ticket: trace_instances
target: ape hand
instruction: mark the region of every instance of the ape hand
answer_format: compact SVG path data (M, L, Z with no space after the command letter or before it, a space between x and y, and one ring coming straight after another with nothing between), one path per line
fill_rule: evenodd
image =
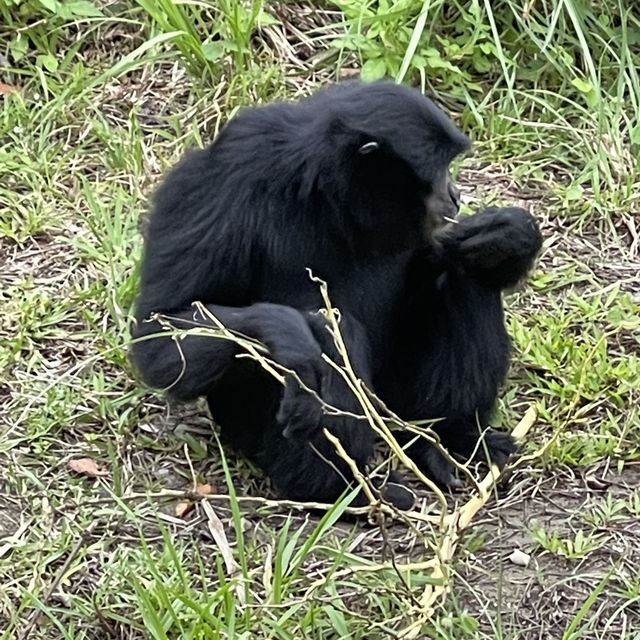
M488 208L475 215L461 219L457 224L448 225L439 232L438 236L449 262L462 266L469 275L500 287L512 286L527 273L542 245L542 237L537 223L533 216L523 209L515 207Z
M277 414L276 419L283 429L282 433L287 438L298 438L308 440L318 431L323 413L321 403L317 395L321 388L321 372L312 364L308 363L295 368L295 375L287 375L284 389Z

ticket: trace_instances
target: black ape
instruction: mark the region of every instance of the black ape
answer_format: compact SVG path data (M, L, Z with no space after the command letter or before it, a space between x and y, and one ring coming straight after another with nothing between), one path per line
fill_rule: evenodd
M469 141L438 108L416 91L387 83L333 86L298 104L281 103L245 110L229 122L211 147L190 153L169 175L157 193L146 241L135 336L160 332L158 322L142 322L155 311L183 319L179 326L191 327L195 313L192 303L200 300L228 328L265 343L273 360L293 371L330 405L360 414L358 405L341 377L321 359L321 352L336 358L334 343L317 311L322 304L317 285L309 280L308 269L328 283L331 300L341 313L341 328L356 372L394 412L407 420L441 418L436 428L446 446L456 453L469 454L477 443L479 427L485 428L508 365L509 342L504 325L500 292L524 278L542 244L538 227L529 213L517 208L492 209L447 225L444 220L458 213L459 196L449 177L449 162L469 147ZM241 349L229 340L192 335L180 342L181 351L168 336L135 343L132 357L146 383L186 400L205 395L224 438L258 463L287 497L303 500L333 501L344 489L349 473L321 432L324 425L339 438L362 469L371 456L375 437L366 423L350 416L324 415L317 400L291 378L283 387L251 359L235 357ZM454 483L451 466L425 443L418 443L409 453L438 483ZM486 446L497 463L503 465L514 446L508 435L490 432ZM405 507L409 496L399 485L388 489L385 497Z

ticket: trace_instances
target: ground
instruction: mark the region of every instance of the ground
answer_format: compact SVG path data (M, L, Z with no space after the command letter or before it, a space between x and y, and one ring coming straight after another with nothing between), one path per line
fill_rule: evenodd
M357 2L316 10L300 4L269 4L267 20L227 2L215 17L193 7L193 34L166 2L72 4L80 14L39 14L35 4L0 2L0 142L0 297L0 465L0 638L393 638L421 617L418 600L433 581L432 568L419 564L434 558L439 533L391 519L340 517L343 504L325 514L278 501L256 469L219 448L204 406L169 406L162 396L140 387L125 356L147 198L163 172L189 147L209 141L237 107L278 97L296 97L338 77L358 75L363 61L348 41L334 42L354 25L343 21ZM551 101L539 86L493 95L476 121L451 86L439 83L444 103L476 139L476 153L460 164L458 178L467 208L494 201L523 204L540 218L545 238L543 254L529 284L506 299L515 358L495 420L510 429L533 403L540 414L510 472L465 531L446 575L447 592L417 629L417 638L640 638L640 175L635 160L638 126L638 50L623 43L631 59L621 92L636 87L622 104L601 96L600 108ZM415 35L415 12L403 20L401 10L372 24L387 25L390 51L404 32ZM382 58L369 49L382 36L371 33L360 46L367 74ZM221 23L203 58L192 39ZM473 495L469 487L447 497L452 512ZM424 513L435 512L434 494L420 487ZM509 560L514 549L531 557L526 567ZM411 563L411 570L380 569L390 562ZM640 30L629 17L627 39Z

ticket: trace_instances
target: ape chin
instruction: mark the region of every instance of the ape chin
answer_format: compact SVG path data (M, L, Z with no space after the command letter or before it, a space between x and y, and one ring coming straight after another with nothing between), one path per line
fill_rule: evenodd
M278 103L239 112L208 148L188 153L157 189L144 248L134 337L159 336L134 342L131 358L145 383L186 401L205 395L224 439L262 467L285 497L306 501L333 502L354 479L322 431L327 427L363 471L373 455L374 433L360 415L359 404L340 374L323 359L322 354L341 362L319 309L323 304L317 285L309 279L308 269L327 283L333 305L340 310L341 330L355 372L390 409L406 420L438 419L435 429L450 452L468 457L475 450L480 432L485 432L509 361L509 340L504 325L501 292L526 277L542 244L537 222L525 211L517 208L489 209L447 225L459 210L459 193L450 179L449 163L469 148L469 140L430 100L408 87L383 82L338 84L298 103ZM283 385L253 360L236 357L243 349L231 340L191 334L177 344L150 315L169 314L179 328L193 327L195 300L230 330L264 343L273 361L290 372ZM424 441L408 450L419 467L444 486L457 483L451 465ZM514 447L509 435L488 430L485 436L486 449L496 463L503 466ZM414 500L397 475L381 491L383 498L405 509ZM343 411L338 415L325 413L318 399Z

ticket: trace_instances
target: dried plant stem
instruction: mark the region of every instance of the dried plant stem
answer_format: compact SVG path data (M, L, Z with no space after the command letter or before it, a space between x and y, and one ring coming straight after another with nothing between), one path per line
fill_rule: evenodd
M121 496L109 496L81 503L83 506L96 506L119 501L128 502L169 499L174 500L188 500L192 502L199 502L205 498L214 503L230 503L232 499L229 494L202 494L192 491L173 490L169 489L153 492L134 492ZM264 498L257 496L235 496L234 500L247 507L273 509L279 511L288 511L292 510L301 511L328 511L335 508L335 504L309 501L280 500ZM370 514L372 509L368 506L363 507L345 507L344 513L355 516L366 516ZM416 513L415 519L427 523L434 524L440 521L440 516L431 516L427 514ZM379 509L388 515L392 515L396 512L386 505L380 505ZM80 503L65 503L71 507L79 507Z
M394 560L379 564L357 564L332 573L333 579L357 573L370 572L393 571L401 578L413 571L430 571L431 581L417 599L412 595L407 604L407 615L413 619L412 623L400 632L399 638L417 638L433 614L436 606L442 602L449 589L449 566L453 558L462 533L493 493L501 472L494 464L479 483L466 464L459 463L441 446L436 434L428 428L418 429L395 416L366 386L357 374L351 362L346 344L341 333L339 311L332 307L325 283L311 275L311 279L319 285L325 306L322 311L327 318L327 329L332 337L338 357L336 363L324 353L323 358L343 379L358 401L363 413L357 417L366 419L370 427L387 445L395 459L412 472L436 499L438 506L428 513L422 508L409 511L400 511L380 498L367 476L358 466L339 438L327 428L323 428L324 435L347 466L369 502L369 506L361 508L346 507L345 513L360 515L383 514L404 523L420 537L425 548L433 550L433 556L423 562L400 564ZM473 496L465 503L452 512L443 492L413 461L397 441L388 425L391 420L427 442L468 479L473 488ZM316 390L308 389L295 373L268 359L268 351L256 341L228 330L205 306L195 303L200 314L214 325L208 331L223 339L235 340L245 351L245 357L251 357L282 384L286 375L294 376L307 391L318 397ZM301 502L237 496L237 502L280 509L330 510L334 505L311 502ZM537 411L531 406L511 434L518 440L524 437L537 419ZM184 497L195 500L204 498L192 492L165 492L124 496L124 499L159 497ZM327 414L354 415L328 405L322 399L318 398ZM326 577L314 582L306 591L309 596L324 585ZM206 495L208 503L229 500L229 496ZM182 333L207 331L201 324ZM437 542L432 539L434 525L438 531Z
M349 456L339 439L331 433L325 428L323 430L324 435L335 448L338 454L347 464L356 480L361 487L370 504L373 505L378 501L366 479L351 456Z
M436 556L438 561L432 572L432 577L434 584L427 585L420 599L419 609L413 613L416 617L413 623L400 632L399 637L410 639L418 637L424 624L432 617L436 604L442 601L449 589L448 579L448 565L452 560L461 535L476 514L485 504L493 492L500 473L496 465L492 465L486 476L479 484L480 492L472 497L464 504L446 517L446 530L440 542ZM523 417L513 430L512 435L517 440L523 439L537 420L537 409L532 405L528 409Z
M310 277L319 284L336 347L343 362L344 376L345 380L360 402L371 427L389 446L391 450L404 466L410 469L436 496L442 508L443 518L448 506L447 501L441 489L417 467L413 461L404 451L397 441L381 416L374 406L362 382L355 372L350 361L347 348L340 331L337 312L333 307L329 298L326 283L312 276Z

